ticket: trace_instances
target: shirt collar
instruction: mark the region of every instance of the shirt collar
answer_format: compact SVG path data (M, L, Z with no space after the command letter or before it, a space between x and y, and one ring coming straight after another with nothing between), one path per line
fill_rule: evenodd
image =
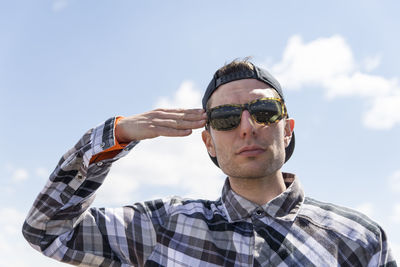
M265 213L274 218L287 221L294 221L304 200L304 193L296 175L289 173L283 173L284 181L287 189L279 195L265 204L261 206L246 199L233 191L230 186L229 180L227 177L222 192L222 201L226 209L228 215L231 222L244 220L252 216L256 210L262 209Z

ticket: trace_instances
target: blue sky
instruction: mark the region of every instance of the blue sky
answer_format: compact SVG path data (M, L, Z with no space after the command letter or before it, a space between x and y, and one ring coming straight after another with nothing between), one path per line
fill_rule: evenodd
M268 68L282 82L290 115L295 118L296 148L293 156L283 169L297 174L308 196L360 210L381 224L387 232L398 259L400 259L400 141L400 74L399 1L198 1L98 1L48 0L44 1L9 1L0 3L0 109L3 121L1 130L0 179L0 266L55 266L55 262L42 256L29 247L20 234L21 224L33 201L61 156L76 142L85 131L112 116L137 114L161 106L200 107L202 93L217 68L235 58L252 56L254 62ZM209 160L200 138L200 131L195 131L192 136L183 138L161 138L142 142L126 158L115 164L106 183L99 191L95 206L118 206L150 198L175 194L194 197L217 198L225 176Z

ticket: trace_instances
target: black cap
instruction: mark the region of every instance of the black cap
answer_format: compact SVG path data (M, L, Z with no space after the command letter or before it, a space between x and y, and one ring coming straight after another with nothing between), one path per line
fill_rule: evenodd
M267 84L277 92L283 101L284 101L283 93L280 85L278 81L267 71L252 64L254 68L253 70L249 70L239 71L227 74L228 75L218 76L218 70L214 75L208 86L206 91L203 97L202 102L203 109L206 110L206 106L209 99L215 90L220 86L224 84L228 83L232 81L244 79L256 79L263 82ZM291 156L294 150L295 144L295 137L293 131L291 141L285 150L286 153L285 158L285 162L287 162ZM217 158L210 155L210 157L215 164L219 167L218 163Z

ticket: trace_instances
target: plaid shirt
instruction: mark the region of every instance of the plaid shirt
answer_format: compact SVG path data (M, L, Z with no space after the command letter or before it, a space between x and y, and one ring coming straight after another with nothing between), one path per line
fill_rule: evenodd
M323 203L306 197L295 175L284 173L287 190L263 206L255 204L234 193L231 189L227 178L223 188L222 197L215 201L182 199L175 197L167 199L150 201L114 209L104 208L89 208L96 190L102 183L110 169L112 162L126 155L137 143L133 142L113 158L91 163L93 156L114 146L114 118L87 132L74 147L63 156L48 182L35 201L23 226L23 234L30 244L45 255L70 264L86 266L274 266L397 266L389 250L384 231L375 223L360 213L330 204Z

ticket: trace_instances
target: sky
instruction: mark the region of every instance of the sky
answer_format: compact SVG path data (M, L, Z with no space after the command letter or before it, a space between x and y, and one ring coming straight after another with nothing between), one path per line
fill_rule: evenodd
M282 84L289 114L295 121L296 147L293 155L282 170L297 174L307 196L323 201L359 210L380 224L386 231L396 258L400 260L400 76L399 1L316 1L209 1L154 1L55 0L37 1L17 0L0 2L0 111L3 116L0 139L0 266L64 266L34 251L22 237L21 228L27 212L60 158L87 130L116 115L129 116L160 107L200 108L202 95L215 70L233 59L251 56L253 62L268 69ZM140 142L129 155L115 163L106 181L98 191L94 206L119 206L170 195L180 195L185 197L215 199L219 197L225 176L210 160L200 137L201 129L187 137L179 138L162 137Z

